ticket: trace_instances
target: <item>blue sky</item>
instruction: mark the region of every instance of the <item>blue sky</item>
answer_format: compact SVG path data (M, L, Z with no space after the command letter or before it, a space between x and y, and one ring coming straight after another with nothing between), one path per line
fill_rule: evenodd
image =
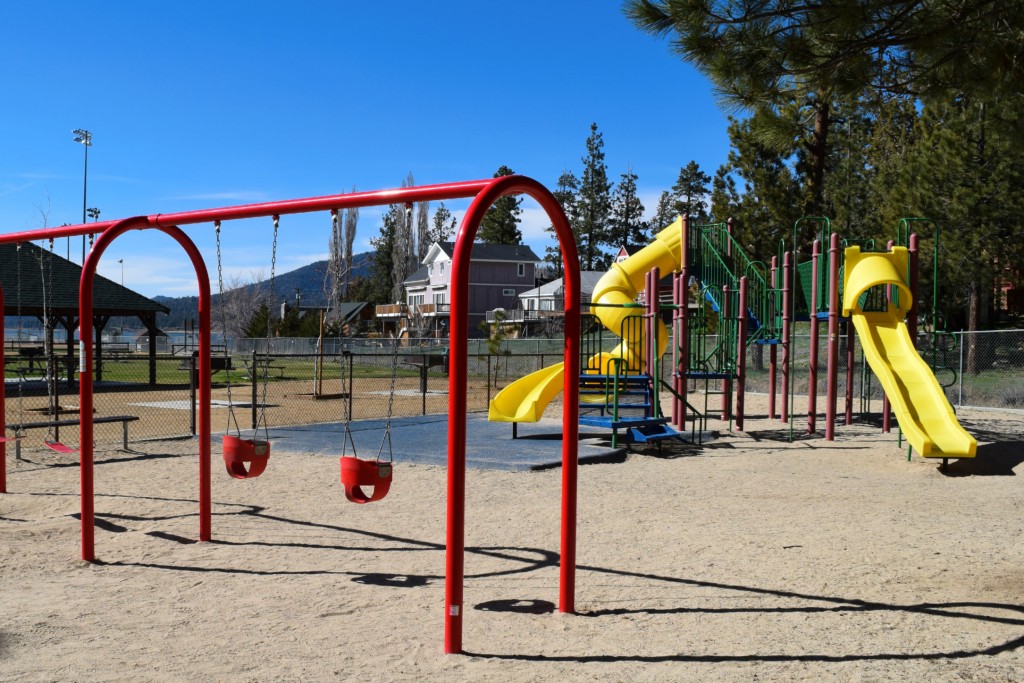
M5 7L0 68L6 103L0 111L0 231L9 232L75 222L82 218L83 147L72 140L71 129L87 128L95 139L89 154L88 206L101 209L101 220L186 210L399 186L410 171L418 185L490 177L502 163L551 187L564 169L579 172L591 121L603 131L609 175L615 180L632 165L647 209L692 158L711 174L727 156L726 116L716 107L708 82L669 52L667 43L636 31L622 15L619 2L525 0L517 3L443 2L277 2L76 3L39 1ZM194 294L194 278L184 255L165 237L150 231L124 235L106 253L99 272L119 281L123 258L125 284L149 296ZM256 273L270 274L271 232L269 219L224 224L224 272L245 279ZM330 216L313 214L282 218L278 273L326 257ZM543 254L545 222L535 204L526 204L523 240ZM367 250L369 238L379 234L380 210L362 210L355 250ZM188 227L215 277L213 228L200 225ZM81 238L72 238L71 260L81 261Z

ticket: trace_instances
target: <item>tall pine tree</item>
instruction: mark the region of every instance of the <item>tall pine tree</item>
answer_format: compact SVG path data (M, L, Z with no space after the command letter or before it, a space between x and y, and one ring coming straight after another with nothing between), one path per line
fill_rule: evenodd
M676 182L672 189L675 200L675 209L677 214L691 216L700 221L705 221L707 217L707 204L704 198L708 195L709 191L708 185L711 181L711 177L700 169L696 161L691 160L686 166L681 168Z
M637 175L630 166L622 176L613 193L610 221L610 230L612 246L642 245L646 242L648 226L643 217L645 209L637 193Z
M506 195L499 198L486 213L477 232L477 240L484 243L517 245L521 243L522 235L519 228L522 198L514 195ZM494 178L513 175L514 171L507 166L503 165L494 174Z
M581 267L586 270L602 269L608 265L610 258L603 248L610 240L608 220L611 208L611 192L612 184L608 178L605 160L603 136L599 131L596 123L592 123L586 143L587 153L582 159L583 171L577 201L579 216L579 235L581 246Z
M580 249L579 212L577 201L577 194L579 190L579 180L571 171L565 170L558 178L555 189L552 193L561 206L568 220L574 238L577 251ZM544 261L550 265L551 270L556 277L563 277L563 261L561 251L557 242L557 236L553 226L547 226L546 231L557 244L545 247Z

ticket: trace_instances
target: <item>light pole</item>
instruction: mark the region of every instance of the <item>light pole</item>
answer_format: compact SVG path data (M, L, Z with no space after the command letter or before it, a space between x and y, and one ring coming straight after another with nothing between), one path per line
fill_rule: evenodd
M84 163L83 186L83 197L82 224L86 223L87 213L87 184L88 162L88 150L92 145L92 134L87 130L79 128L72 131L74 142L81 143L84 147ZM82 237L82 263L84 263L86 252L86 238L84 234Z
M87 213L89 217L93 219L94 223L98 221L100 214L100 209L93 207L87 209ZM89 250L91 251L93 244L94 238L94 234L90 232L89 237ZM84 257L83 259L83 265L84 263Z
M124 264L123 266L124 260L119 258L118 262L121 266L121 285L123 288L124 284Z

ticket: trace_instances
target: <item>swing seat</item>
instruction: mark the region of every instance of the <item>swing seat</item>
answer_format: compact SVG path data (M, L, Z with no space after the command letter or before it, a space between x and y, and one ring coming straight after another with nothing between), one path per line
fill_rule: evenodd
M238 479L256 478L262 474L266 468L270 455L270 441L254 439L244 439L230 435L224 435L222 445L223 457L228 474L232 477Z
M345 491L346 498L351 502L362 504L382 500L387 494L391 485L393 469L391 462L382 460L363 460L350 456L341 456L340 461L340 479ZM373 491L370 496L363 491L362 486L373 486Z
M78 449L66 445L56 441L44 441L44 445L53 451L62 454L69 454L76 453Z

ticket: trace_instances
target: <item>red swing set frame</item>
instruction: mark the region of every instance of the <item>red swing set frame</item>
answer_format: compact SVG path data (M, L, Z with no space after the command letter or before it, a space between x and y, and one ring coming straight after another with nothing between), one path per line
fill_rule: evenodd
M210 277L199 250L180 226L203 223L393 204L472 198L455 238L450 291L450 341L445 615L444 652L461 653L462 645L465 528L468 302L469 268L473 242L485 213L499 197L520 193L532 197L544 209L554 226L564 264L565 288L564 389L559 599L559 612L574 612L576 545L580 284L579 263L573 235L561 206L544 186L532 179L514 175L490 179L316 197L128 218L19 232L0 235L0 244L100 233L82 267L79 300L81 350L80 385L81 559L95 561L93 462L93 343L93 283L99 261L112 242L129 230L157 229L176 240L192 261L199 286L199 354L198 359L199 541L211 541ZM6 444L0 439L0 493L6 492ZM3 333L3 316L0 316L0 337ZM0 392L0 410L5 406ZM4 371L0 363L0 381Z

